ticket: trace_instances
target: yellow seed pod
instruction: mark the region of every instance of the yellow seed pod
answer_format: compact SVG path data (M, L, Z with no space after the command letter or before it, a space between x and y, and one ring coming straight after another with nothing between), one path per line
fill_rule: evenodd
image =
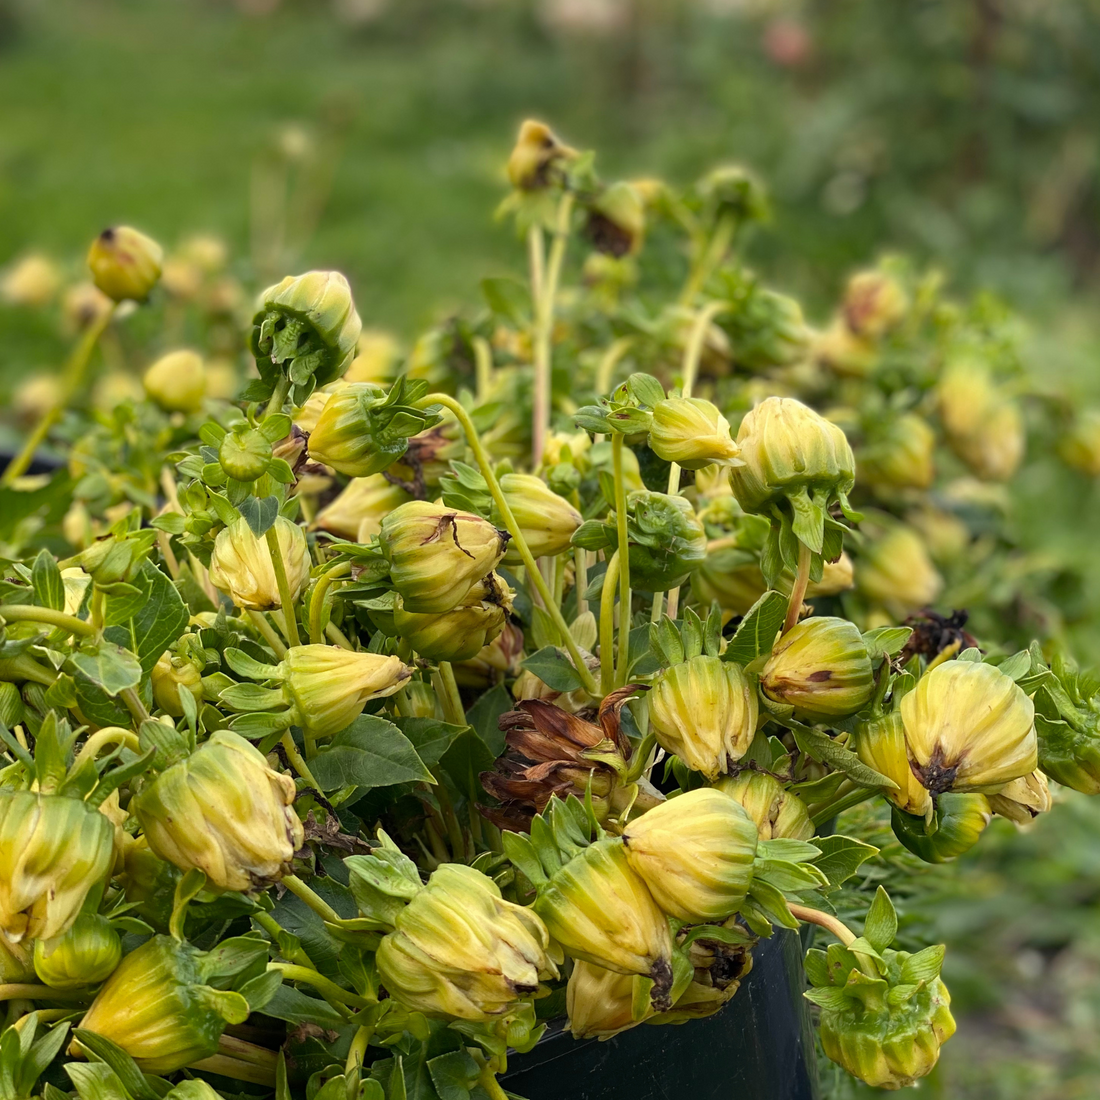
M909 300L901 284L893 277L881 271L872 270L855 273L849 280L845 290L842 306L843 317L848 328L859 337L874 341L880 340L887 332L898 325L904 318L909 308Z
M883 791L884 796L898 808L908 814L930 820L934 807L929 793L914 774L910 766L906 745L904 725L900 713L893 713L858 725L856 750L862 762L894 782L898 789Z
M1079 414L1070 430L1063 436L1059 443L1059 452L1068 465L1090 477L1100 477L1100 409L1087 409Z
M1036 770L1028 775L1012 781L998 792L987 796L990 807L993 812L1012 821L1018 825L1029 825L1038 815L1051 809L1052 801L1046 776L1040 771Z
M935 474L934 456L936 443L935 433L928 423L917 414L909 413L901 416L891 425L886 437L860 454L858 465L858 478L884 493L899 489L926 489L932 484Z
M382 473L363 478L353 478L335 499L317 514L313 526L342 538L366 543L380 531L382 521L388 513L410 500L409 494L399 487L390 483Z
M933 564L920 534L912 528L899 524L891 527L882 537L871 542L865 553L860 556L856 578L860 590L870 601L883 607L896 619L901 620L911 613L931 605L943 588L943 580Z
M146 371L142 380L146 394L163 410L169 412L193 412L201 409L206 391L205 369L201 356L196 352L184 349L171 352L157 359Z
M104 230L92 244L87 259L96 287L115 302L131 299L140 302L145 300L160 278L164 251L154 240L132 228L121 226Z
M500 487L529 548L534 557L553 556L563 553L571 547L571 538L583 521L582 516L565 498L557 494L539 477L526 474L508 473L500 477ZM522 559L514 547L510 547L504 561L510 564L522 564ZM504 527L503 518L494 507L493 520L500 528Z
M257 537L242 517L220 532L215 540L210 569L210 578L215 587L230 597L237 606L252 610L280 608L282 604L270 551L265 538ZM299 526L280 515L275 522L274 528L283 559L292 598L297 599L309 579L310 561L305 534Z
M189 691L197 703L202 703L204 692L200 670L191 662L185 658L175 657L166 652L158 660L150 673L154 698L157 707L172 717L181 717L184 713L180 700L180 692L184 690Z
M967 661L947 661L921 677L915 689L905 696L900 706L908 752L914 771L933 795L948 791L994 793L1009 782L1027 775L1037 768L1037 742L1032 701L1013 680L992 665Z
M554 169L577 156L576 150L564 145L545 124L534 120L526 120L521 126L518 137L507 163L507 174L512 186L521 190L538 190L551 184Z
M760 840L783 839L808 840L815 834L815 828L804 802L794 793L785 789L779 781L767 773L745 770L735 777L727 776L722 778L713 786L736 801L744 808L756 825Z
M660 401L654 406L652 423L649 434L650 447L660 458L676 463L684 469L697 470L712 464L730 466L738 464L739 448L730 435L730 424L712 402L698 398L671 397Z
M605 1040L641 1022L633 1018L632 1007L637 976L618 973L583 961L575 961L566 992L566 1006L570 1032L575 1039L595 1038Z
M42 253L32 252L16 260L0 279L0 299L12 306L39 308L46 306L54 299L61 285L61 275L56 264Z
M855 334L842 318L838 318L825 330L815 335L812 344L812 355L814 360L843 378L864 378L872 372L879 358L879 352L874 343Z
M87 913L80 915L68 931L53 939L36 941L34 947L34 970L40 980L51 988L68 989L101 983L116 969L122 957L122 947L120 938L107 919L99 914Z
M407 640L416 654L434 661L463 661L472 659L502 631L512 604L514 594L508 585L494 573L478 584L471 592L471 597L482 596L448 612L436 615L405 612L399 597L394 612L394 628L398 635Z
M977 477L989 481L1006 481L1015 473L1024 455L1026 439L1022 417L1019 406L999 390L988 367L980 361L965 358L955 360L945 370L936 391L939 412L950 446Z

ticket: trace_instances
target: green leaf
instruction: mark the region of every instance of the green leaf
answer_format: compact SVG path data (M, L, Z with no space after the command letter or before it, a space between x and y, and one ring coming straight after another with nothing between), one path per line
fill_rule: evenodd
M109 620L114 622L105 632L105 637L135 654L144 673L148 673L160 657L185 630L189 621L189 612L180 594L170 579L150 562L146 562L131 582L141 591L141 599L137 606L130 609L125 619L112 617L114 597L107 597L105 610Z
M829 1012L844 1012L852 1008L853 1000L841 989L829 986L824 986L811 989L804 992L803 996L808 1000Z
M246 982L240 987L239 991L246 999L252 1012L264 1010L281 986L283 979L281 974L277 971L267 971Z
M481 290L487 304L492 311L505 317L518 326L526 326L531 305L531 295L527 285L511 277L488 277L481 280Z
M468 728L454 740L441 759L440 765L457 789L471 801L475 801L481 793L480 773L492 769L497 757L472 728Z
M841 835L835 835L827 837L816 837L813 844L821 850L821 855L813 860L814 864L825 874L831 887L836 888L854 875L865 861L878 855L878 849L857 839Z
M428 768L434 768L452 743L467 727L449 724L430 718L400 718L395 722L412 744L418 756Z
M554 646L546 646L522 662L522 667L530 671L551 688L560 692L570 692L582 686L583 681L564 651Z
M60 611L65 608L65 597L64 584L55 557L43 548L34 560L31 572L31 579L36 602L41 606Z
M787 598L777 591L769 590L759 598L743 619L723 655L724 660L733 661L743 666L770 652L783 623L787 608Z
M863 786L875 789L897 789L897 784L887 777L865 765L856 754L838 744L826 733L787 719L783 722L791 729L799 749L814 760L842 771L853 781Z
M294 987L283 984L275 992L263 1009L264 1014L298 1026L305 1024L312 1024L328 1029L339 1029L345 1025L344 1017L325 1001L307 995Z
M124 690L135 687L141 682L142 668L138 658L132 653L118 645L104 640L94 649L77 651L71 655L70 662L80 675L103 690L111 698Z
M433 1084L440 1100L469 1100L469 1094L476 1084L480 1073L479 1067L466 1049L445 1053L427 1061L426 1065Z
M893 942L897 934L898 920L896 911L885 889L880 884L868 912L864 929L864 937L880 952L886 950Z
M912 629L908 627L879 627L864 633L863 638L870 657L874 661L884 656L894 656L902 650L912 634Z
M254 535L258 538L264 535L271 528L279 514L279 502L276 497L270 496L260 499L251 496L246 498L238 506L238 510L244 518Z
M505 751L505 736L499 725L499 720L502 715L512 709L514 705L511 695L503 684L499 684L479 697L466 715L468 721L494 758L498 757Z
M324 792L350 786L367 789L411 782L432 782L432 776L409 739L397 726L377 716L361 715L353 723L330 740L317 754L309 766Z
M930 982L939 976L941 971L946 949L944 945L940 944L927 947L920 951L913 954L902 964L901 973L901 981L909 983Z
M108 1066L128 1094L135 1100L159 1100L160 1094L149 1085L145 1076L128 1053L108 1038L85 1029L77 1028L73 1034L84 1048Z
M1029 674L1031 669L1031 654L1025 650L1017 653L1005 659L997 666L998 670L1013 680L1018 681Z
M108 1065L101 1063L89 1064L78 1062L68 1062L63 1067L71 1078L81 1100L132 1100L122 1085L117 1076Z

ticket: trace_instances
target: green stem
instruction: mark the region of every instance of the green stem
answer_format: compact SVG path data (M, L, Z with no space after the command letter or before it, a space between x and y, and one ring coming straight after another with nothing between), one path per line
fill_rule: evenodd
M259 632L274 652L277 659L281 660L286 656L287 648L285 644L262 612L250 609L247 614Z
M0 480L0 487L8 487L25 472L50 429L69 405L82 382L93 351L100 337L113 319L117 306L116 302L90 325L75 348L66 366L56 403L41 417L17 456L7 466Z
M290 587L281 550L278 539L276 526L272 525L267 531L265 536L276 578L282 610L285 618L287 639L291 648L300 645L300 641L293 597Z
M351 1043L345 1064L345 1076L349 1075L356 1069L362 1067L369 1042L374 1033L375 1027L368 1025L359 1027Z
M467 724L465 712L462 704L461 697L452 666L450 662L442 661L438 663L439 677L442 687L441 698L447 720L453 724L463 726Z
M271 936L272 942L277 945L280 936L284 931L271 914L262 910L252 915L252 919ZM288 961L317 970L304 948L299 943L297 947L293 949L293 959L288 955Z
M726 215L720 219L707 246L700 250L680 298L680 304L689 304L703 287L715 269L721 262L729 248L736 224L732 216Z
M858 937L836 917L807 906L793 903L789 903L789 908L793 916L800 921L814 924L827 930L846 947L850 945Z
M325 625L325 635L331 643L347 650L354 652L355 648L347 637L334 623L330 621Z
M614 688L614 614L615 590L619 574L619 555L617 551L611 557L604 575L601 593L599 630L600 648L601 695L606 697Z
M290 763L302 778L315 790L321 790L312 774L305 760L299 753L296 745L289 731L286 731L279 740L284 750Z
M294 875L285 875L281 881L288 889L297 896L326 921L334 923L338 922L342 919L336 911L299 878Z
M98 635L103 630L105 599L105 595L98 585L94 585L90 603L90 609L89 622Z
M150 715L135 688L128 688L120 692L120 697L138 725L150 719Z
M586 691L594 695L597 691L597 686L581 655L578 647L571 635L560 610L556 605L495 475L491 463L469 414L457 400L445 394L432 393L417 402L418 408L425 408L435 404L442 405L451 411L459 422L503 521L512 538L527 571L527 576L538 592L572 659Z
M613 465L619 571L619 588L620 596L618 657L615 675L615 686L624 685L628 670L631 594L630 583L627 505L623 469L623 457L624 437L619 433L615 433L612 442Z
M360 1008L370 1007L374 1002L344 989L314 970L293 964L272 962L268 964L267 969L281 972L286 980L304 982L311 985L328 998L344 1005Z
M70 633L88 637L96 635L96 628L90 623L58 610L30 605L0 605L0 620L7 622L28 621L39 622L66 630Z
M311 644L323 644L325 640L324 631L322 626L324 615L324 602L328 589L336 580L349 574L351 569L349 561L338 564L323 574L318 578L310 601L309 616L309 632Z
M811 820L816 827L841 813L874 797L877 792L873 789L855 786L855 789L849 789L842 795L827 802L819 809L811 813Z
M49 687L58 680L60 674L43 666L25 653L21 653L12 658L0 659L0 680L11 681L29 681Z
M450 860L458 863L464 860L466 845L459 820L442 775L438 768L432 771L436 782L432 789L436 799L451 849Z
M282 412L290 387L289 377L285 374L280 374L271 398L266 406L262 420L271 414Z
M19 983L0 984L0 1001L19 999L57 1001L74 1000L78 1001L85 1000L90 1001L94 995L89 990L55 989L46 985Z
M535 374L532 457L533 466L537 468L541 461L550 421L551 391L551 340L557 287L569 234L570 219L573 211L574 199L572 192L565 191L559 201L553 239L544 279L538 289L535 321L534 360Z
M117 744L121 743L136 753L141 753L139 737L129 730L118 727L106 727L91 735L82 747L73 762L70 772L76 773L86 760L93 759L102 747L108 744Z
M588 588L587 561L588 550L578 546L574 551L574 587L576 594L576 614L578 618L588 611L588 603L584 594Z
M784 634L790 630L798 621L804 599L809 583L812 558L812 552L806 545L800 542L799 551L798 566L791 593L783 628Z
M487 400L493 381L493 358L491 346L483 336L475 336L472 341L475 357L477 397L479 404Z
M235 1080L264 1086L273 1087L275 1083L275 1068L263 1067L251 1062L247 1062L225 1054L218 1053L192 1063L190 1068L213 1073Z

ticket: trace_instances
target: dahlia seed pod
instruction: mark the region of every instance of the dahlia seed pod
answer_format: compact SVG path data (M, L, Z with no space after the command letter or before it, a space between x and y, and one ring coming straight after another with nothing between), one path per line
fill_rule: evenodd
M68 989L101 983L115 970L122 958L121 940L106 918L99 914L83 913L67 931L54 939L36 941L34 945L34 971L43 983L55 989Z
M534 120L526 120L521 126L517 140L507 162L507 174L512 186L520 190L537 190L549 186L560 166L577 157L577 152L560 141L545 124Z
M670 799L630 822L621 835L630 867L643 879L662 911L691 924L725 920L738 911L752 883L758 835L755 823L738 801L713 788L699 788Z
M201 671L190 661L166 652L159 658L150 675L155 705L171 717L180 717L185 713L180 700L180 691L185 690L191 693L197 704L202 702L204 694Z
M382 521L388 513L410 500L409 494L399 487L391 484L381 473L365 478L353 478L337 497L317 514L313 526L345 539L366 543L380 532Z
M849 621L832 617L813 617L796 624L778 639L761 673L761 686L767 696L777 702L793 705L795 716L814 721L823 721L856 713L869 701L873 688L873 672L866 645L858 629Z
M1005 481L1012 477L1022 460L1026 446L1026 437L1020 408L997 388L989 369L984 363L968 359L960 359L948 365L937 387L938 408L951 448L976 476L984 480Z
M18 259L5 272L0 282L0 299L11 306L38 308L48 305L55 297L61 285L61 273L57 265L42 253L30 253Z
M755 822L760 840L782 839L809 840L816 831L805 804L798 795L785 789L779 781L767 773L744 769L739 775L723 777L714 784L715 788L738 802Z
M1046 776L1040 771L1036 770L1028 775L1012 781L996 793L987 796L991 810L996 814L1012 821L1018 825L1029 825L1038 815L1051 809L1052 801Z
M430 660L451 662L471 660L503 630L515 593L493 572L471 590L471 598L481 594L481 598L439 615L406 613L399 597L394 610L394 628L398 635L406 640L417 654Z
M693 941L688 948L688 957L694 968L693 979L669 1011L649 1016L645 1022L650 1025L679 1024L713 1015L737 994L741 981L752 969L751 943L733 944L700 938ZM726 929L730 928L732 921L723 922Z
M148 367L142 379L146 394L164 411L189 413L201 409L206 393L205 368L201 356L195 351L183 349L164 354Z
M411 501L394 510L381 521L380 545L390 564L390 573L394 586L402 597L405 611L417 613L442 613L464 604L473 588L499 564L504 554L509 536L478 516L424 501Z
M906 747L904 725L900 714L896 712L859 724L856 750L862 762L897 784L897 790L883 790L884 796L900 810L910 815L928 820L932 817L933 803L928 792L911 769Z
M595 198L590 208L585 234L598 252L617 258L635 254L641 249L646 227L645 208L641 197L630 183L620 181L611 185Z
M215 732L185 760L169 767L135 796L132 808L152 851L184 871L195 868L204 872L210 884L220 890L251 891L281 879L303 841L303 827L292 807L296 787L291 776L273 771L259 751L237 734L225 730Z
M752 742L758 718L758 701L753 685L739 666L701 653L687 661L673 665L659 673L647 698L651 727L661 747L679 757L691 769L700 772L712 781L743 757Z
M127 300L144 301L160 279L164 251L154 240L130 227L121 226L104 230L93 243L88 253L87 262L97 289L116 302Z
M251 610L266 610L283 606L266 538L255 536L245 519L241 518L218 534L211 559L210 578L215 587L230 597L237 606ZM301 527L280 515L275 521L274 528L283 559L292 598L297 599L308 581L311 564L305 534Z
M899 281L883 272L871 270L857 273L851 277L846 287L841 308L846 325L857 336L874 341L880 340L887 332L898 325L904 318L909 308L908 298Z
M697 470L714 463L731 466L738 463L739 448L730 435L729 423L712 402L698 398L671 397L658 402L654 407L649 435L650 448L661 458L676 463L684 469Z
M948 661L922 676L915 689L905 696L901 704L907 748L914 772L933 795L949 791L996 792L1001 786L1034 771L1038 765L1033 703L1014 681L992 665L967 661Z
M684 584L706 556L706 532L688 501L683 496L640 490L631 493L627 496L629 552L631 584L636 589L651 592L666 591Z
M257 480L267 472L273 457L272 444L260 430L247 426L232 429L225 434L219 446L218 456L220 464L228 477L247 483Z
M1100 477L1100 409L1087 409L1078 414L1072 426L1060 441L1058 450L1061 456L1068 465L1089 477Z
M860 453L858 464L859 480L887 493L900 489L928 489L935 477L934 457L936 442L935 433L925 420L913 413L906 413L891 424L884 438Z
M914 529L902 524L892 526L882 537L874 540L860 556L856 578L859 589L870 601L884 608L896 619L901 620L913 612L933 604L943 587L943 579L933 564L922 538Z
M553 491L541 478L526 474L507 473L500 477L500 487L529 548L534 557L555 556L571 548L571 537L582 524L582 516L567 500ZM523 561L514 547L510 547L505 559L508 564L519 564ZM493 522L503 527L503 519L495 505L492 516Z
M935 799L934 832L923 818L912 816L894 807L891 816L891 824L895 835L904 847L927 863L946 863L963 854L975 845L992 818L992 809L986 795L971 793L943 793Z
M395 930L385 937L377 953L378 972L388 992L406 1007L433 1017L482 1021L510 1010L519 1000L536 992L541 979L557 977L558 971L550 953L550 937L544 924L532 910L504 900L494 881L469 866L445 864L433 872L427 883L395 917Z
M363 478L380 473L403 456L408 445L408 434L393 433L377 428L371 417L371 411L384 406L388 392L382 387L368 383L347 384L329 395L309 436L309 453L312 460L327 466L348 477Z
M570 1031L574 1039L596 1038L604 1041L642 1021L633 1019L634 986L638 976L620 973L580 960L574 962L566 991L566 1008Z

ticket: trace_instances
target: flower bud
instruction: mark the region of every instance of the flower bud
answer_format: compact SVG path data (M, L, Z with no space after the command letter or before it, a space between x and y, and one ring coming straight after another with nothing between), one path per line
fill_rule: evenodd
M501 632L511 609L514 593L494 572L471 590L471 602L439 615L409 613L404 610L399 597L394 612L394 628L421 657L436 661L463 661L472 659Z
M643 489L629 494L627 498L629 554L631 583L635 589L652 592L665 591L682 585L706 557L706 531L688 501L682 496L648 491Z
M575 961L566 989L566 1005L569 1029L574 1039L596 1038L604 1041L642 1021L633 1019L632 1009L636 976L609 970L584 961Z
M524 637L522 629L512 623L506 622L500 633L472 658L455 663L453 671L459 687L485 688L518 676L520 672L520 663L524 658Z
M296 793L293 778L270 769L261 753L239 735L224 730L215 732L186 759L169 767L137 794L131 806L152 851L184 871L196 868L204 872L210 884L220 890L252 891L282 878L303 840L303 826L291 807Z
M227 431L219 446L218 456L220 464L228 477L243 482L250 483L263 476L269 468L273 455L272 445L259 429L244 426Z
M822 578L818 581L810 581L806 590L807 598L835 596L854 587L854 566L852 560L845 551L836 562L823 562ZM780 590L788 595L793 585L793 575L784 570L779 583Z
M645 1022L652 1025L679 1024L713 1015L737 993L741 981L752 969L751 943L731 944L717 940L699 938L693 941L687 949L688 958L694 969L693 979L669 1011L650 1016ZM727 929L733 924L732 920L723 923Z
M114 852L114 830L107 817L81 800L60 795L0 788L0 929L13 944L25 939L50 939L64 933L75 921L90 890L103 881L110 869Z
M155 705L171 717L181 717L184 713L180 700L180 690L190 691L197 704L202 702L204 694L201 671L190 661L185 658L174 656L166 652L158 660L150 673Z
M535 120L526 120L521 126L516 144L511 152L507 165L507 174L512 186L521 190L538 190L549 186L553 181L561 165L577 157L577 151L562 144L546 125Z
M1100 477L1100 409L1085 409L1078 415L1069 431L1065 433L1059 443L1059 453L1067 464L1089 477Z
M796 624L778 639L761 673L761 686L768 697L777 702L792 705L796 716L812 721L825 721L854 714L869 701L873 688L872 665L862 636L853 623L834 617L813 617Z
M266 537L256 537L245 519L241 518L220 532L216 538L210 566L210 578L215 587L230 597L237 606L250 610L264 610L282 607L282 602ZM280 549L292 598L297 599L307 583L311 565L304 531L298 525L279 515L275 521L274 528Z
M160 278L164 250L154 241L133 228L122 226L105 229L92 244L87 259L96 287L115 302L131 299L140 302L145 300Z
M769 204L766 190L753 174L740 165L722 165L712 169L699 181L698 190L706 205L708 213L713 220L730 216L736 223L766 220L769 214Z
M80 283L66 289L62 297L62 326L65 333L74 335L85 331L94 323L103 317L112 307L112 300L92 283Z
M126 955L100 990L79 1026L113 1041L132 1057L144 1073L168 1074L214 1054L227 1023L242 1024L248 1015L248 1002L238 993L217 990L203 984L202 952L169 936L157 935ZM74 1041L69 1053L81 1053L80 1044Z
M986 795L974 793L943 793L935 799L934 819L927 823L924 819L912 816L896 808L892 809L891 824L895 835L905 848L929 864L949 862L963 854L975 845L992 818L992 809Z
M509 536L478 516L424 501L410 501L394 510L381 521L380 545L389 562L392 582L403 599L404 611L437 614L451 610L465 602L472 588L497 566L503 556Z
M933 812L933 802L928 792L914 774L910 766L906 748L904 728L900 713L896 712L859 724L856 748L860 761L896 783L898 790L883 790L884 796L900 810L915 817L930 820Z
M314 644L291 647L279 667L287 695L291 701L298 725L315 737L331 736L346 728L359 716L368 701L394 694L412 673L397 656L346 650L340 647Z
M870 601L883 607L898 620L933 603L943 587L943 580L930 558L921 536L909 526L898 524L892 526L882 537L874 540L860 557L856 577L859 588Z
M650 726L662 748L678 756L691 769L700 772L712 781L743 756L751 744L756 728L758 712L757 695L747 676L737 664L701 654L683 662L673 665L658 675L647 698Z
M388 396L383 388L369 383L357 383L343 386L328 397L310 434L309 449L311 460L329 466L348 477L365 477L380 473L403 455L407 447L407 435L401 434L391 435L377 432L369 414L370 410L382 406Z
M713 463L736 466L739 451L730 434L729 423L712 402L698 398L671 397L660 401L654 406L652 423L649 434L650 447L660 458L676 463L684 469L697 470Z
M624 974L636 974L653 979L652 1000L657 1007L667 1007L672 984L671 956L672 946L668 923L643 880L631 867L621 838L604 838L587 847L557 871L532 906L544 921L551 936L572 957Z
M948 791L995 791L1005 784L1033 772L1037 766L1037 745L1033 703L1015 682L991 664L951 660L926 673L902 700L901 709L908 752L915 773L933 795Z
M934 456L936 440L932 428L918 415L909 413L901 416L891 424L884 437L860 454L858 465L859 478L877 489L887 492L897 489L928 489L935 477Z
M54 939L36 941L34 947L34 971L43 983L55 989L68 989L101 983L115 970L122 958L121 940L106 918L98 914L84 912L67 931Z
M837 319L828 328L816 335L813 342L812 353L814 361L844 378L864 378L872 372L878 360L878 354L875 344L855 334L842 319Z
M427 883L396 916L395 931L384 937L376 955L379 974L388 992L404 1006L433 1017L484 1020L508 1011L519 1000L536 992L541 979L557 977L558 971L551 956L549 934L541 919L532 910L503 899L497 884L480 872L465 865L445 864L433 872Z
M567 500L550 489L542 479L534 475L510 473L500 476L500 487L531 552L536 558L561 554L570 548L572 536L582 523L582 516ZM514 547L510 547L505 559L510 564L519 564L522 560ZM503 518L494 506L492 520L503 528Z
M820 494L846 494L854 484L855 463L851 449L842 430L794 398L769 397L745 415L738 430L737 441L744 464L731 469L731 484L739 503L748 512L767 512L769 505L788 497Z
M808 840L815 834L815 828L805 804L798 795L784 788L780 782L767 773L743 769L736 777L726 776L715 782L715 788L733 799L742 806L756 825L759 840L783 839Z
M946 369L937 388L938 406L950 447L978 478L989 481L1006 481L1013 476L1023 457L1027 439L1019 406L998 390L985 363L965 359L956 361Z
M13 263L0 280L0 299L12 306L39 308L46 306L54 299L60 287L61 276L56 264L42 253L29 253Z
M382 521L387 514L409 500L409 494L399 487L392 484L381 473L364 478L353 478L336 498L317 515L313 526L342 538L366 543L380 531Z
M881 339L886 333L904 319L909 307L908 297L898 281L884 272L871 270L857 273L851 277L845 290L842 306L843 315L848 328L856 335L873 341Z
M618 258L636 253L640 250L645 232L645 207L639 194L630 183L620 181L609 186L592 202L585 233L595 249L600 252Z
M703 787L672 798L631 821L621 835L630 867L644 880L657 904L668 914L691 924L725 920L739 910L751 885L758 838L755 823L739 802L718 790Z
M299 276L288 276L262 293L260 306L253 320L252 347L257 357L282 365L294 382L303 383L312 378L319 387L340 378L354 357L362 326L346 278L339 272L311 271Z
M1006 818L1018 825L1029 825L1038 815L1051 809L1052 801L1046 776L1040 771L1036 770L1028 775L1012 781L996 793L987 796L990 807L993 813Z
M194 412L202 407L206 389L205 370L202 359L196 352L188 350L178 350L160 357L144 372L143 383L146 394L165 412Z
M53 374L28 378L19 383L12 397L12 405L20 420L29 425L35 423L61 402L62 394L59 379Z

